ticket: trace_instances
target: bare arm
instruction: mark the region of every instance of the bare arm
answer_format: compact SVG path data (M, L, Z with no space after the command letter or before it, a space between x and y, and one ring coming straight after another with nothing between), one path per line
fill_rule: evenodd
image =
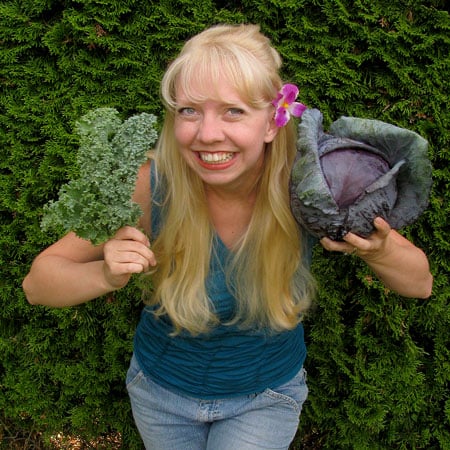
M114 237L105 244L98 246L94 246L89 242L79 238L73 233L68 234L39 254L34 261L28 274L23 281L23 288L30 304L39 304L57 307L71 306L86 302L112 291L119 289L127 284L132 274L146 271L157 263L149 247L149 240L144 233L133 227L124 227L118 231ZM150 193L148 186L148 173L149 163L141 168L137 182L133 199L140 204L144 212L140 225L147 233L149 225Z
M45 250L35 258L29 272L25 278L22 285L28 301L32 304L39 304L58 307L70 306L82 303L102 295L114 289L108 288L106 280L103 275L103 251L102 247L95 248L88 242L76 237L74 233L70 233Z
M355 253L367 263L387 287L406 297L427 298L432 294L433 277L430 272L428 260L424 252L394 230L390 229L389 223L378 217L374 222L376 230L372 235L365 239L349 232L344 238L345 242L336 242L324 237L320 242L328 250L349 253Z

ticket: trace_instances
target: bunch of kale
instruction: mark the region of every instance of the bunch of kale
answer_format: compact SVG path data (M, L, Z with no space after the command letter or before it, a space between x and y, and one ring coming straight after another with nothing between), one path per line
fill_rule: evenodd
M51 229L67 232L72 230L80 237L88 240L97 245L106 241L113 236L118 229L126 225L135 225L142 212L140 206L131 200L139 167L146 161L148 151L157 140L157 132L154 127L157 119L153 114L142 113L131 117L124 121L120 119L118 111L113 108L99 108L89 112L76 123L76 131L80 138L80 145L77 160L79 171L79 178L72 180L60 189L58 201L52 201L44 207L44 216L40 224L44 231Z

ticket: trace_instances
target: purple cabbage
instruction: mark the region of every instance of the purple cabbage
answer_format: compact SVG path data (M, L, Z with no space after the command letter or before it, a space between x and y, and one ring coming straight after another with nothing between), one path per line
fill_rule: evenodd
M365 238L374 231L373 220L379 215L390 223L391 227L398 229L414 222L427 206L431 183L431 165L427 157L427 141L415 133L380 121L348 117L343 117L331 124L330 133L323 133L322 114L316 108L304 111L299 127L298 152L291 174L290 189L292 211L298 223L320 238L326 236L339 241L350 231Z

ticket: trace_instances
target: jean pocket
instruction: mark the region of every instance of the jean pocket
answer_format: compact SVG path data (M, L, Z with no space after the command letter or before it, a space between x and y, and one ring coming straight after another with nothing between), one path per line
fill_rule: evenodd
M300 413L302 409L303 404L306 400L308 395L308 388L306 382L307 375L306 371L303 367L291 380L286 383L275 388L265 390L264 393L273 398L286 401Z
M140 380L144 375L140 367L134 354L133 355L126 376L126 387L128 390L133 386L139 382Z

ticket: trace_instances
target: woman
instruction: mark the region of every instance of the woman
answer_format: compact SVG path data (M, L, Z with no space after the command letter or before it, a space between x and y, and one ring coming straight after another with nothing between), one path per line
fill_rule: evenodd
M146 292L146 304L135 336L134 353L126 379L136 423L147 449L287 449L297 430L300 412L307 393L303 364L306 354L301 319L313 296L314 285L308 270L312 240L299 230L289 208L288 181L296 149L293 122L279 128L275 122L273 101L283 85L279 75L281 58L255 25L213 27L188 40L178 58L171 64L162 81L162 94L167 112L159 143L149 163L140 170L134 196L144 213L137 228L125 226L109 242L96 247L70 233L41 253L35 260L23 286L30 303L61 307L80 304L125 286L133 273L151 273L152 290ZM425 254L379 219L375 220L376 231L366 240L349 232L342 243L325 238L320 242L328 250L360 255L388 287L405 296L428 298L433 283Z

